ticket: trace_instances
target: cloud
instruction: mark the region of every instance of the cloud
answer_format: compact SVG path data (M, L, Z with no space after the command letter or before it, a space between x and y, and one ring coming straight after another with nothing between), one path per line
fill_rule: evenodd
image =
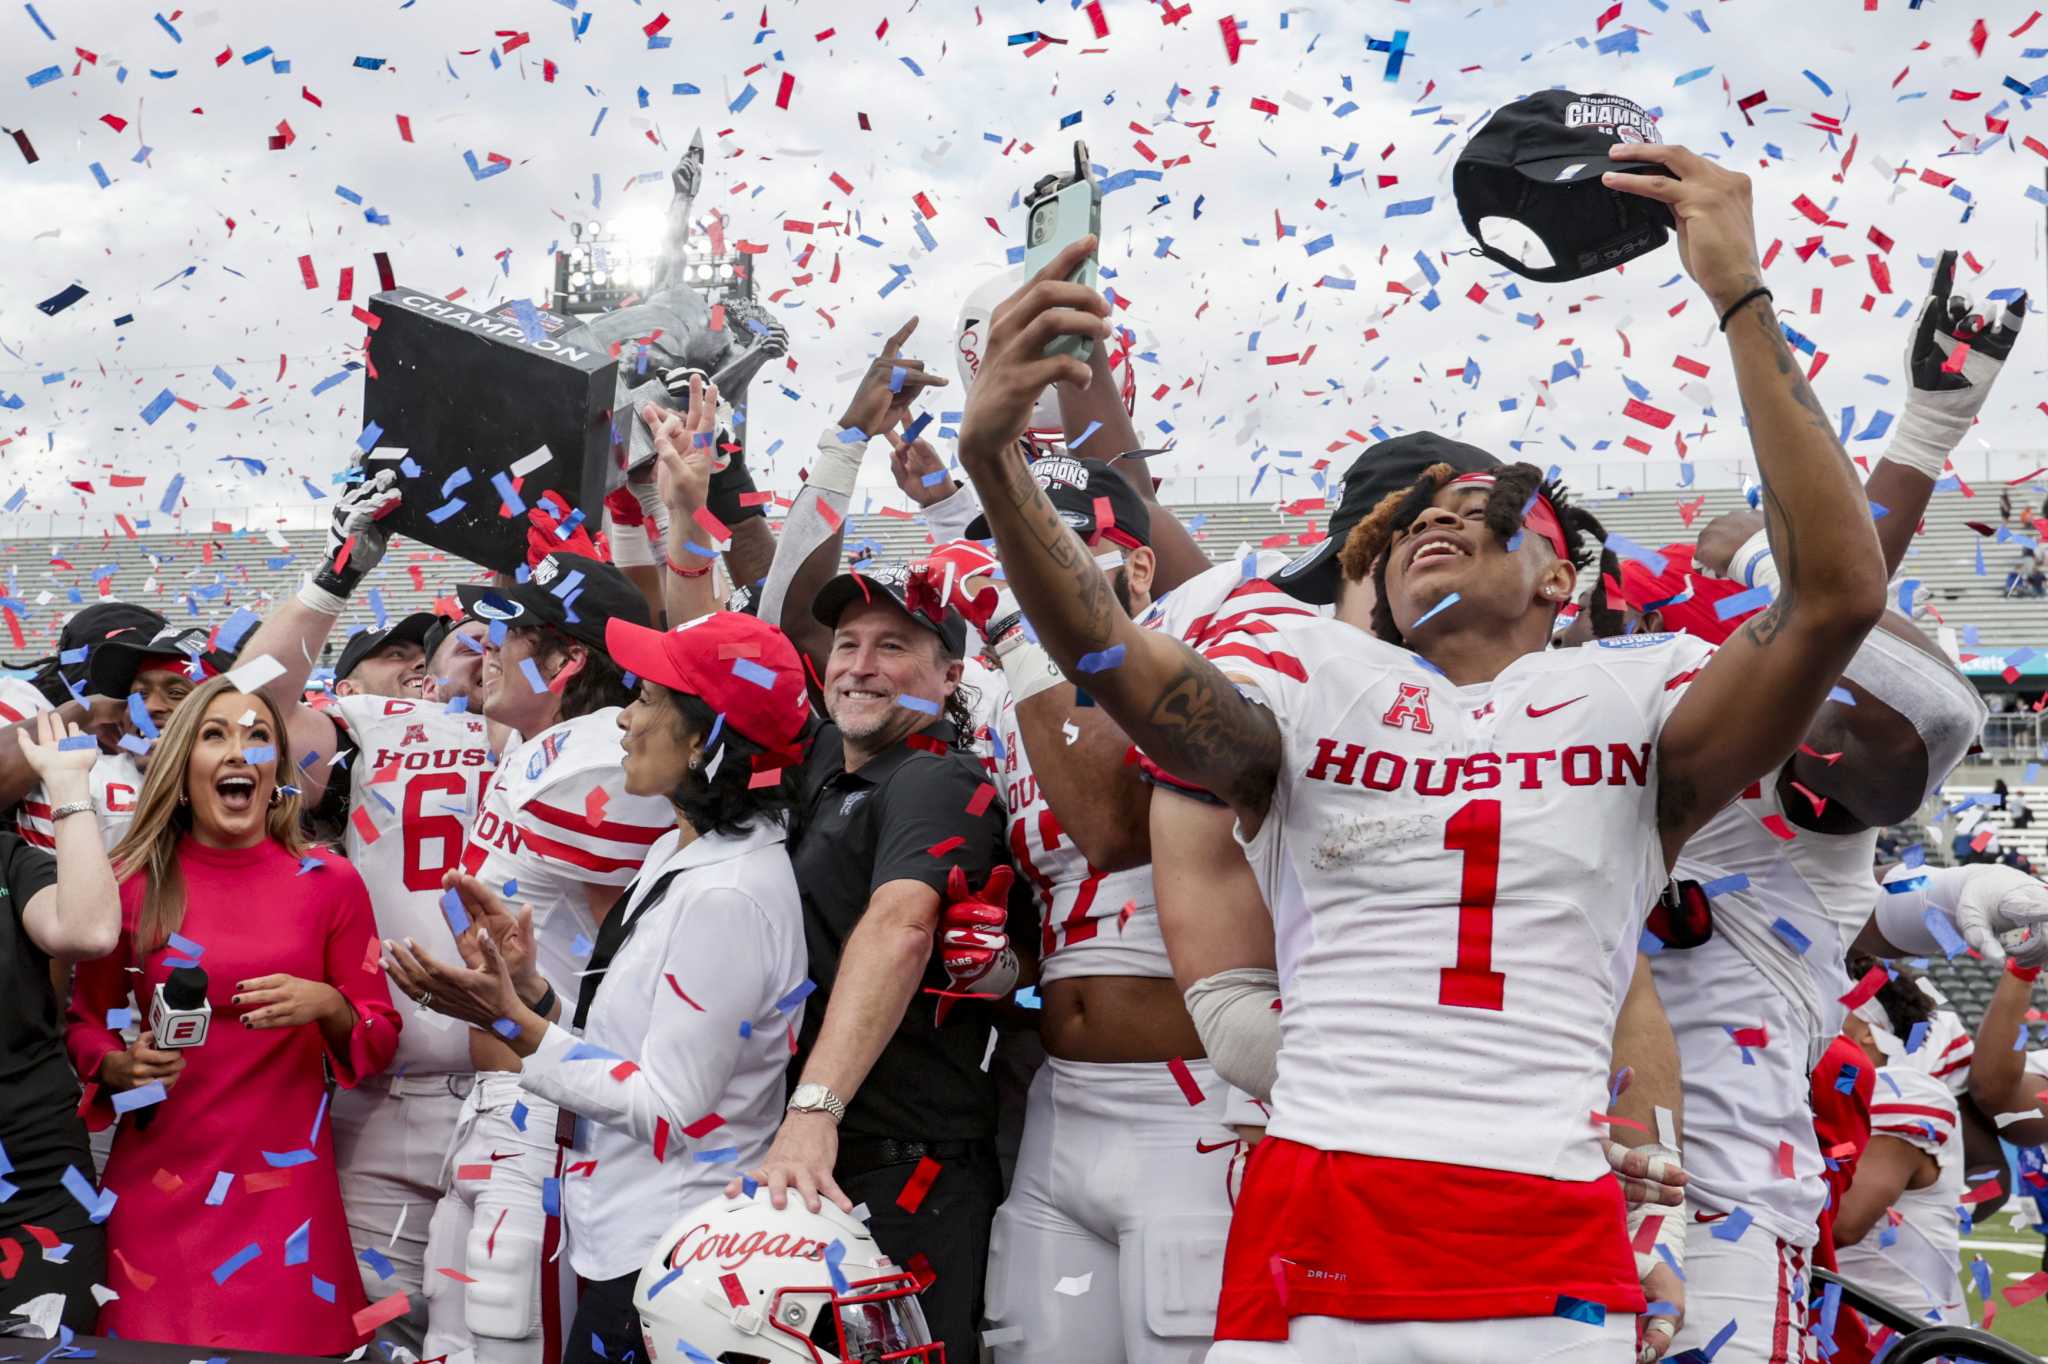
M543 296L567 220L661 205L669 167L698 126L711 146L702 210L725 213L729 235L767 244L758 275L791 329L796 369L755 384L751 420L762 479L788 492L876 340L916 311L919 355L944 370L956 307L1019 239L1018 190L1065 163L1077 133L1108 171L1158 171L1106 197L1104 263L1140 352L1140 434L1180 445L1164 471L1212 495L1301 496L1320 461L1343 462L1376 432L1432 426L1612 485L1673 485L1680 432L1700 467L1731 474L1748 463L1729 363L1706 306L1667 247L1622 272L1555 287L1516 281L1473 255L1449 194L1449 165L1473 125L1506 99L1553 84L1660 105L1665 132L1750 173L1778 309L1828 357L1815 387L1834 420L1899 409L1903 319L1936 250L1960 245L1985 267L1977 291L2038 280L2041 206L2024 196L2048 163L2020 144L2044 119L2001 80L2033 81L2043 65L2004 21L1977 57L1957 12L1722 4L1687 13L1633 0L1606 32L1640 23L1636 55L1596 52L1593 7L1242 6L1244 47L1230 65L1212 5L1167 24L1160 5L1108 0L1102 41L1080 12L1022 2L671 7L659 49L644 34L660 2L525 0L498 6L225 6L160 26L150 5L38 6L48 39L23 9L0 18L15 59L0 92L0 125L27 133L41 160L8 162L12 270L0 302L0 392L9 395L0 478L27 491L21 509L84 513L87 527L155 510L174 476L189 507L259 520L344 470L361 425L360 375L315 397L311 387L360 357L364 329L350 314L376 286L375 252L386 252L404 285L486 301ZM1975 438L2004 451L2039 444L2030 335ZM1663 432L1625 418L1626 377L1679 419ZM1713 416L1681 389L1680 354L1708 365ZM1439 274L1433 306L1389 287L1418 279L1420 251ZM1409 31L1398 81L1365 42ZM52 317L32 305L76 281L90 296ZM512 170L474 180L462 153L512 157ZM936 204L927 252L910 226L920 191ZM1803 194L1847 227L1823 230L1791 208ZM148 424L139 415L162 390L186 401ZM1970 202L1919 178L1928 167L1956 178ZM1991 135L1986 119L2008 125L1975 155L1956 134ZM1427 198L1427 214L1387 218L1389 203ZM1890 266L1892 293L1876 295L1869 256ZM796 77L789 110L773 102L782 71ZM1747 124L1733 97L1769 93ZM1064 46L1007 42L1041 27ZM2001 455L2011 477L2043 461ZM880 299L897 264L910 278ZM296 140L270 150L280 120Z

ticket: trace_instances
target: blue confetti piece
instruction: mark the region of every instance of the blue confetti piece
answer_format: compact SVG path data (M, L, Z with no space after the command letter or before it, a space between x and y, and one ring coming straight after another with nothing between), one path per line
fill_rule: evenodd
M175 401L172 391L165 387L141 412L141 416L145 423L154 424Z
M266 1151L260 1152L267 1164L274 1168L290 1168L309 1163L316 1159L314 1151L302 1148L287 1152L274 1152Z
M686 1272L687 1266L680 1266L671 1270L661 1278L648 1287L646 1296L650 1300L657 1296L669 1285Z
M222 1285L240 1269L260 1255L262 1250L257 1242L251 1242L212 1270L212 1277L217 1286Z
M1565 1295L1559 1295L1552 1315L1596 1326L1603 1326L1606 1319L1606 1308L1598 1303Z
M1701 891L1710 898L1725 894L1731 894L1745 890L1750 886L1750 881L1746 874L1737 873L1701 884Z
M124 1115L135 1110L160 1103L168 1096L161 1081L152 1081L145 1084L112 1095L111 1103L116 1113Z
M246 761L252 765L259 766L265 763L274 761L277 755L274 746L257 746L245 749L243 755Z
M848 1287L848 1282L841 1268L847 1250L842 1242L836 1239L824 1250L824 1258L835 1293L844 1294Z
M441 910L454 936L459 937L469 929L471 921L459 895L452 888L443 892L440 901Z
M75 1166L67 1166L61 1182L66 1190L88 1213L91 1221L95 1223L104 1222L118 1200L118 1195L112 1190L100 1191L93 1186L92 1181L79 1172Z
M1077 668L1084 673L1096 673L1111 670L1121 665L1125 657L1125 645L1115 645L1107 649L1082 655L1077 661Z
M26 77L29 88L36 88L60 79L63 73L61 66L51 65L31 73Z
M1434 205L1434 195L1414 200L1400 201L1389 204L1383 215L1388 218L1404 216L1416 216L1428 213Z
M528 657L520 659L522 673L534 694L544 694L549 690L547 682L540 673L532 658ZM935 707L932 714L938 714Z
M336 1290L335 1285L321 1278L317 1275L309 1275L311 1291L322 1300L331 1304L336 1301Z
M734 675L766 690L772 690L777 679L774 671L751 659L735 657L732 661L732 671Z
M939 703L925 698L900 693L894 699L894 704L907 708L932 717L936 717L942 712Z
M711 1165L736 1163L741 1159L739 1147L725 1147L696 1152L693 1157L697 1162Z
M1938 908L1930 907L1923 914L1923 923L1940 946L1946 957L1953 959L1969 952L1968 945L1945 915Z
M816 981L806 979L778 1000L775 1006L778 1012L789 1012L805 1001L817 988Z
M1728 596L1715 603L1715 611L1718 619L1726 621L1736 616L1767 606L1773 597L1768 586L1760 586L1744 592Z
M1413 625L1409 628L1409 632L1456 604L1461 598L1461 594L1455 591L1450 593L1415 621Z
M1792 948L1798 955L1804 955L1810 950L1811 940L1787 920L1781 917L1772 922L1772 931Z
M391 1261L382 1253L374 1247L369 1247L358 1252L358 1257L381 1279L391 1278L395 1268Z
M519 1035L521 1030L518 1024L509 1018L500 1018L491 1024L492 1030L508 1041Z
M1604 546L1620 558L1631 559L1644 564L1653 575L1662 575L1666 570L1668 562L1661 554L1637 544L1619 533L1609 533Z
M286 1239L283 1263L288 1266L307 1263L310 1255L310 1218L300 1224Z
M560 1179L549 1177L542 1180L542 1201L543 1211L549 1216L560 1216L561 1207L560 1190Z
M1739 1241L1753 1221L1752 1215L1744 1208L1738 1206L1730 1211L1724 1219L1710 1227L1710 1234L1716 1239L1731 1242Z
M235 1177L232 1171L218 1171L203 1203L209 1206L219 1206L223 1204Z
M1918 1052L1925 1043L1928 1035L1928 1025L1924 1020L1915 1022L1911 1027L1905 1043L1905 1049L1908 1055Z

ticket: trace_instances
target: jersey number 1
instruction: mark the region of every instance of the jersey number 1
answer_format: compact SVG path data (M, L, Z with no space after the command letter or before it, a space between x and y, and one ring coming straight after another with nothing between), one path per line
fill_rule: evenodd
M1439 1001L1443 1005L1499 1011L1503 1008L1504 974L1491 969L1491 948L1498 877L1502 806L1498 800L1474 800L1459 808L1445 824L1444 848L1465 854L1461 878L1455 963L1441 970Z

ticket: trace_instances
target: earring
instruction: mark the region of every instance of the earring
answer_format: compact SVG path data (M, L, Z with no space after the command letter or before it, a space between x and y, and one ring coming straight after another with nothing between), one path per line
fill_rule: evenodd
M269 807L274 809L283 803L284 795L282 788L274 786L268 801Z
M189 804L189 795L181 792L177 799L178 806L185 806Z

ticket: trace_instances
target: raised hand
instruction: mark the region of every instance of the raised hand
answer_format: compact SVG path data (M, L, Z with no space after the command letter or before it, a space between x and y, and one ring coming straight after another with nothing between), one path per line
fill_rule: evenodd
M345 596L380 563L388 545L388 532L379 524L403 503L396 470L387 467L342 493L330 517L324 564L314 575L314 584L336 596Z
M1678 252L1685 269L1711 300L1719 315L1761 282L1749 177L1711 162L1678 144L1618 143L1609 151L1612 159L1662 167L1669 175L1606 172L1601 179L1609 188L1662 202L1670 208L1675 220Z
M892 437L891 473L899 489L917 506L928 507L945 500L953 494L956 486L933 447L923 439L907 440ZM900 421L898 431L908 433L908 421Z
M82 733L78 726L67 722L55 711L45 711L36 716L17 736L22 758L40 780L48 797L53 803L61 804L85 797L87 789L87 776L100 756L98 741Z
M1039 397L1050 383L1068 383L1085 390L1094 376L1090 366L1070 356L1046 356L1046 345L1063 336L1080 336L1100 341L1109 334L1108 302L1093 289L1067 279L1095 247L1097 239L1091 235L1077 239L997 307L991 317L982 365L969 394L959 442L962 465L999 460L1012 450L1028 428Z
M841 429L853 428L869 436L880 434L903 421L911 407L927 389L947 386L947 378L926 372L923 362L901 356L901 350L919 322L914 315L890 337L863 375L839 421Z
M719 401L718 389L694 372L688 379L688 407L681 415L653 404L641 404L638 417L646 424L655 443L655 476L661 502L670 509L671 516L691 517L707 503L709 483L716 459L716 417Z

